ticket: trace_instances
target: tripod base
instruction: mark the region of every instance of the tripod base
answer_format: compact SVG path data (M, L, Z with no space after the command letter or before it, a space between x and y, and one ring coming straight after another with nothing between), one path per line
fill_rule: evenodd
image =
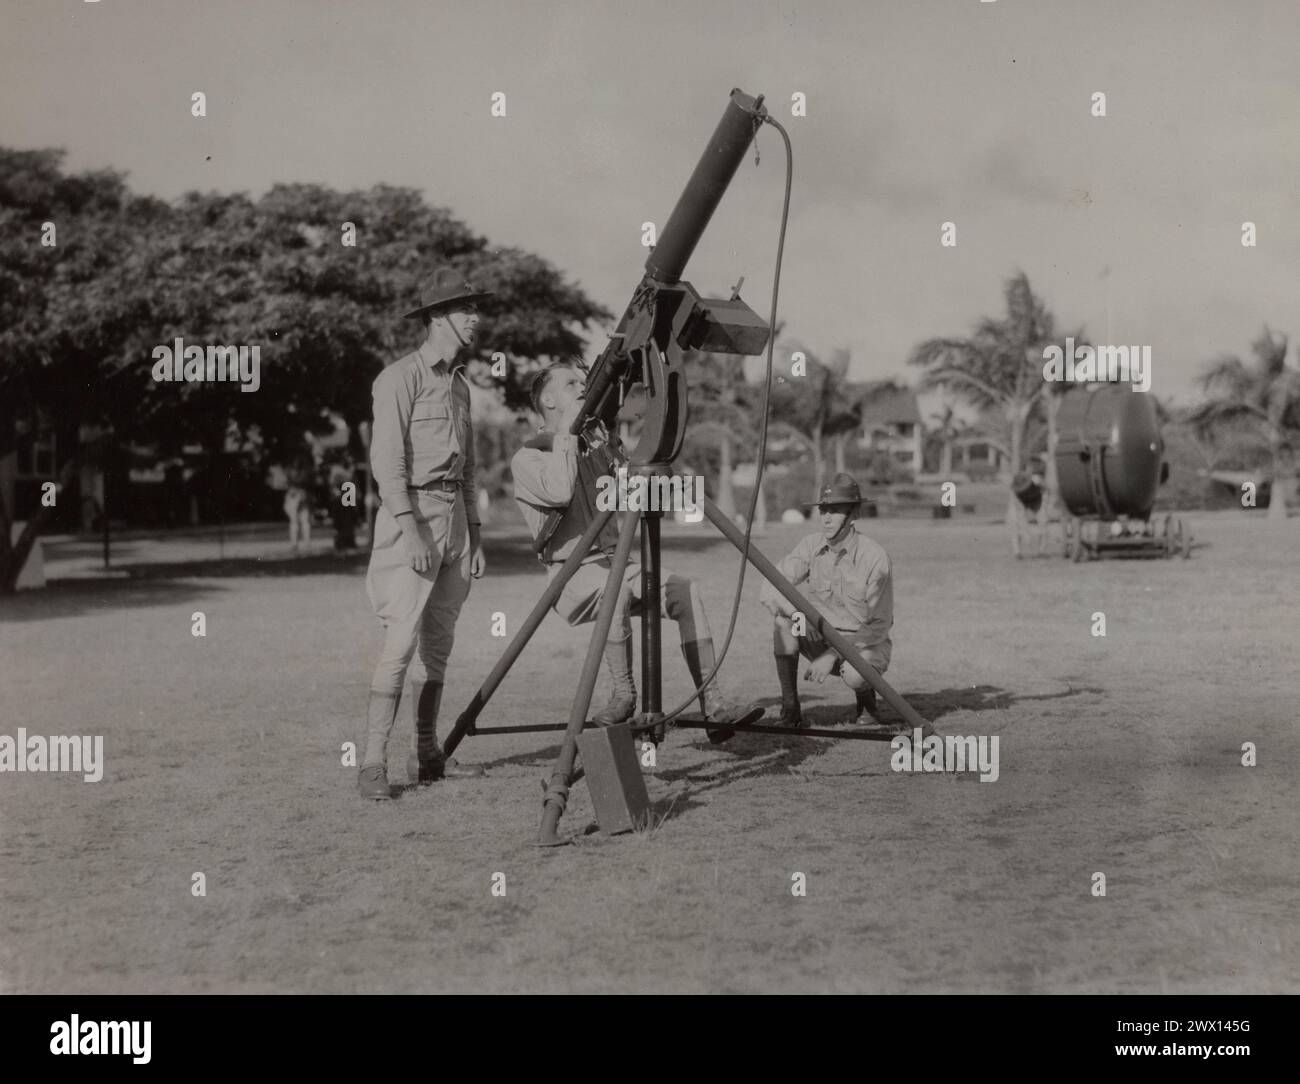
M650 803L638 760L630 727L626 723L585 731L578 736L577 743L600 830L609 835L635 830L646 824L650 811Z
M636 530L640 516L627 516L621 529L567 725L538 724L477 728L477 717L588 552L613 513L606 511L594 518L557 575L553 577L516 636L467 708L461 713L443 748L448 756L463 736L472 735L565 731L562 747L549 779L543 782L544 802L537 844L549 847L568 843L557 831L572 786L585 776L591 763L600 762L601 780L589 782L594 794L597 785L607 794L600 801L612 803L601 820L612 826L633 826L649 809L632 739L661 742L665 725L659 699L658 608L651 604L642 610L655 618L643 627L643 689L649 693L638 717L619 727L591 729L588 710ZM807 615L818 634L898 713L907 730L919 729L925 737L936 732L868 663L844 635L827 623L769 559L746 543L743 534L706 498L704 514L725 539L746 555L748 562L794 606ZM787 727L761 724L762 710L757 708L732 724L679 717L668 725L707 730L713 742L741 732L841 740L893 741L889 732ZM647 600L659 597L659 526L654 518L643 539L645 568L652 570L642 594ZM581 741L584 747L583 766L575 765ZM595 741L589 762L584 750L589 739ZM600 737L612 730L620 731L624 737ZM612 827L612 831L626 831L629 827ZM624 743L622 753L614 743Z

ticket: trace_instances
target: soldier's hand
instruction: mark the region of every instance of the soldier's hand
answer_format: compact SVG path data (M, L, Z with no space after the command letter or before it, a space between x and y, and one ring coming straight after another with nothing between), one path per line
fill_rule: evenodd
M819 684L824 682L834 668L837 658L833 652L828 652L812 662L804 672L804 677Z
M476 543L473 548L471 556L470 569L470 573L473 578L480 578L485 574L486 568L486 562L484 550L481 544Z
M429 544L417 534L412 533L403 535L404 550L411 567L418 572L428 572L433 566L433 555Z

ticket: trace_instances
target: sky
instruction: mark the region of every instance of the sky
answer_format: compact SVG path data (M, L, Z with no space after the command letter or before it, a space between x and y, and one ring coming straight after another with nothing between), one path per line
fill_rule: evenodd
M664 223L735 88L759 95L791 134L795 177L779 304L787 332L820 355L847 347L855 380L916 379L905 358L922 339L967 333L981 316L1000 314L1004 279L1023 269L1065 329L1081 328L1093 342L1151 346L1154 394L1187 402L1206 363L1224 352L1244 355L1265 322L1300 342L1300 4L1295 0L866 0L854 2L434 2L414 0L0 0L0 146L66 148L68 169L122 169L134 191L172 198L188 190L261 193L277 182L319 182L345 191L383 183L415 187L497 245L538 252L610 310L621 313L642 273L641 223ZM704 294L723 294L743 274L744 298L767 317L785 170L779 134L765 127L714 217L684 276ZM193 92L206 93L207 117L190 115ZM956 223L957 246L940 246L941 225ZM1258 245L1242 247L1244 221L1256 223ZM1106 117L1092 116L1092 94L1106 94ZM505 93L506 117L490 115L495 92ZM793 94L805 95L807 116L792 116Z

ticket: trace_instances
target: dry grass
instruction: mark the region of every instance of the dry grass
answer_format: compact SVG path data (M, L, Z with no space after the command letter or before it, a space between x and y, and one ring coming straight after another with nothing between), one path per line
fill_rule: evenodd
M63 586L0 610L0 731L105 735L106 778L95 786L57 775L0 775L0 989L24 991L1297 991L1300 987L1297 691L1300 687L1300 521L1280 526L1221 512L1191 517L1202 546L1189 562L1013 562L1001 527L968 521L874 521L869 528L896 560L897 621L891 682L944 732L1000 735L1001 780L893 774L887 744L744 736L713 748L699 731L672 732L647 780L656 819L634 836L583 835L593 816L584 785L576 786L562 827L578 839L570 848L535 849L541 788L558 746L551 734L468 739L459 755L490 766L486 780L443 783L380 806L359 801L339 747L359 734L378 629L366 610L361 572L308 563L301 575L257 576L248 568L166 570L125 584ZM493 575L476 587L462 617L446 705L459 711L505 643L487 635L494 610L517 628L543 583L516 541L497 540ZM552 617L485 713L483 724L564 720L586 639ZM733 690L774 702L769 633L752 574L726 676ZM670 566L700 578L716 623L730 600L734 555L699 530L668 541ZM843 714L852 697L830 686L804 699L817 723ZM666 700L685 694L686 670L673 646L665 650ZM797 532L776 531L761 543L770 555L787 550ZM401 772L410 728L404 715L391 766ZM208 637L190 637L190 613L206 612ZM1240 746L1255 741L1260 765L1242 768ZM1090 895L1092 872L1107 873L1108 896ZM190 895L192 872L206 873L207 898ZM807 898L790 896L794 871L807 874ZM1096 610L1106 612L1107 637L1088 634ZM490 895L492 873L506 873L506 898Z

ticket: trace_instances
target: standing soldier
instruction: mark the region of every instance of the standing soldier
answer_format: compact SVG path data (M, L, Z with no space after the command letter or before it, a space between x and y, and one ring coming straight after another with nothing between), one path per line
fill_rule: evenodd
M425 284L420 306L405 316L422 321L428 333L420 348L387 367L373 383L374 419L370 461L382 504L377 515L366 592L385 629L383 648L371 682L366 747L358 779L361 796L382 801L391 797L387 774L387 744L395 719L408 666L417 655L417 671L410 684L416 743L407 763L408 775L422 785L444 776L482 775L482 768L459 765L445 757L436 740L436 719L457 616L470 588L470 579L481 577L485 570L476 499L474 442L470 414L470 395L464 365L455 358L474 344L479 317L477 303L492 294L477 291L451 268L442 268Z

